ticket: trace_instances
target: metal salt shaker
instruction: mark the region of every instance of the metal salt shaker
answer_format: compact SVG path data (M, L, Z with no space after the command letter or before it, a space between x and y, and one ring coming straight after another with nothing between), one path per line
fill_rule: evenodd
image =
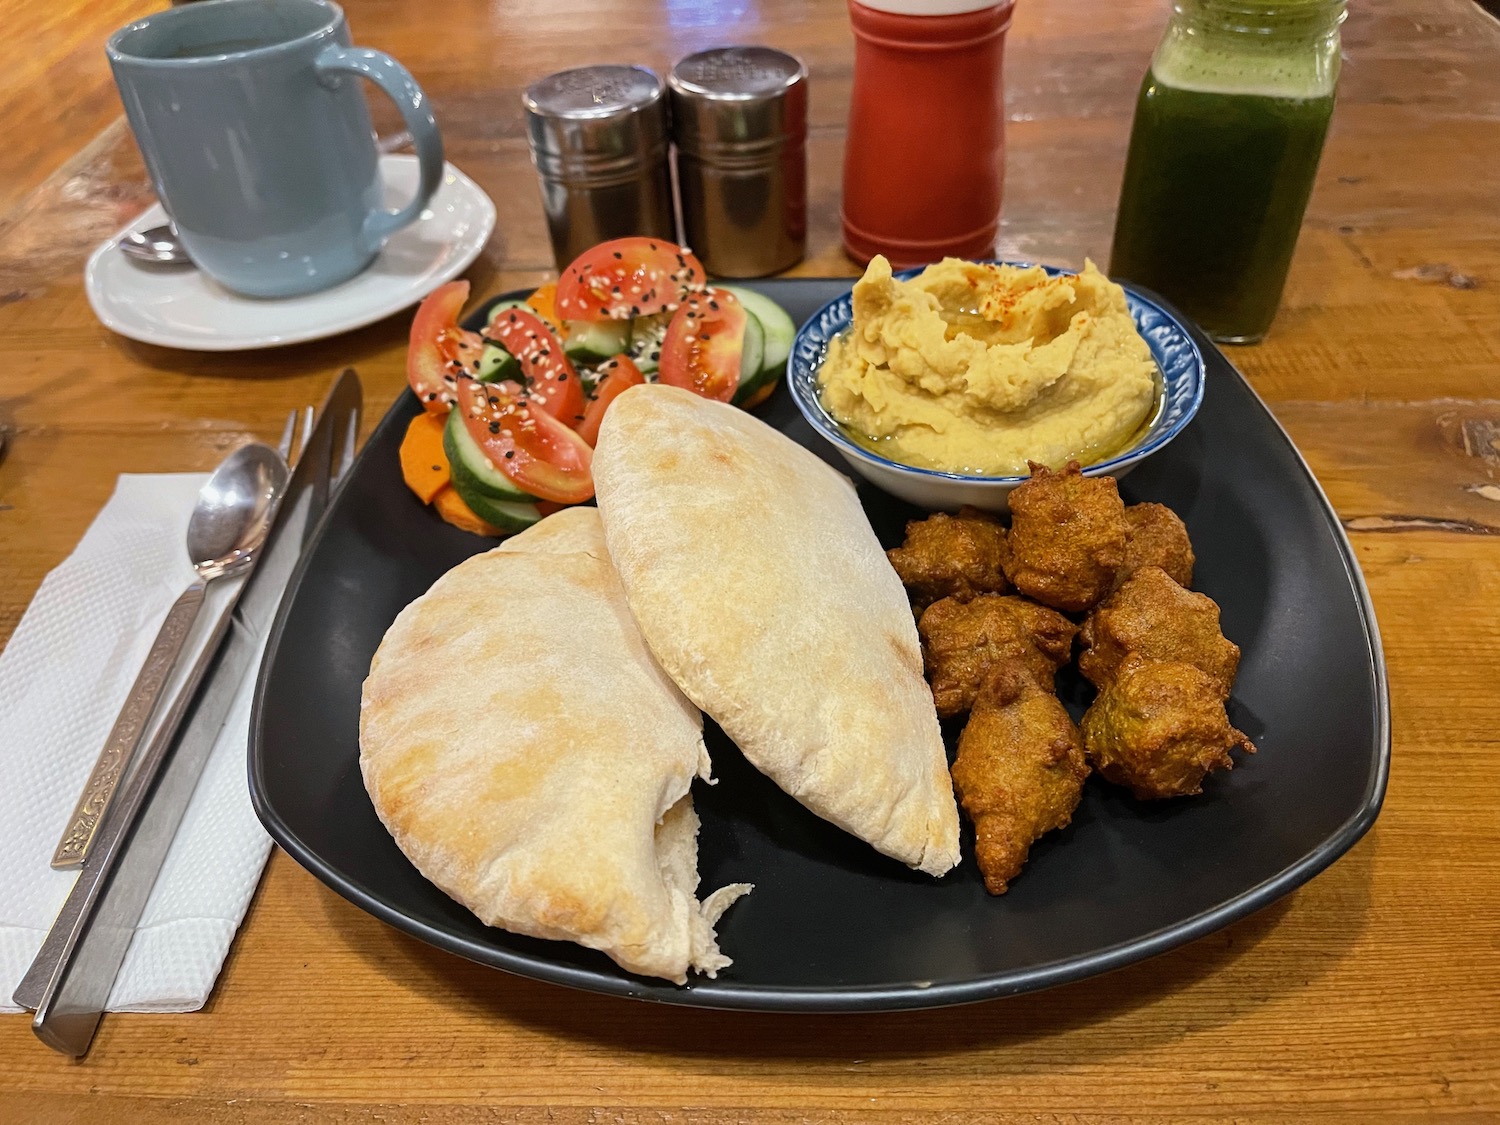
M759 277L788 268L804 256L806 227L806 66L796 57L768 47L744 46L704 50L678 61L669 78L678 183L685 240L711 274L728 277Z
M557 72L530 85L523 96L531 155L539 178L554 256L560 270L584 251L604 240L637 235L676 240L668 157L667 105L662 80L648 68L620 65L596 65Z

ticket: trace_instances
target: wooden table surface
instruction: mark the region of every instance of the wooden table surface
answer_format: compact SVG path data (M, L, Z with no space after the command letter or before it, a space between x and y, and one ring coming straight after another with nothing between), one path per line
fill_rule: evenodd
M711 1013L608 999L512 978L436 951L362 914L276 852L209 1004L200 1014L108 1016L86 1061L70 1062L39 1045L23 1016L0 1017L0 1122L477 1122L971 1122L1500 1120L1500 326L1500 27L1467 0L1358 0L1346 25L1342 97L1281 314L1265 344L1230 354L1295 437L1348 526L1382 623L1394 711L1394 761L1386 806L1374 830L1334 867L1282 902L1224 931L1142 965L1045 993L926 1014L820 1018ZM142 0L12 0L0 54L0 415L11 442L0 470L0 638L8 636L45 573L69 552L123 472L205 470L246 437L273 438L290 407L316 399L337 367L358 366L374 421L403 386L404 315L337 339L283 350L216 357L141 346L107 332L92 318L80 284L86 253L151 199L107 76L100 43L112 27L154 6ZM522 130L517 90L541 73L586 61L628 60L663 68L689 50L741 40L794 49L811 65L811 247L800 274L851 273L837 245L838 180L852 56L846 16L838 0L346 0L357 41L397 53L428 89L453 159L493 195L500 225L471 277L478 295L542 279L551 263ZM1135 87L1166 16L1167 0L1021 0L1009 41L1010 152L1002 252L1065 264L1105 258Z

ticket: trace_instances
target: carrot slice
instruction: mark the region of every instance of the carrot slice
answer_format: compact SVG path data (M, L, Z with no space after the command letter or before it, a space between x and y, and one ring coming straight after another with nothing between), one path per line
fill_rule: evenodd
M764 385L750 396L747 400L739 405L742 410L751 410L767 400L779 384L779 379Z
M547 322L554 331L562 332L563 325L556 312L555 302L557 287L556 282L549 282L539 287L527 298L525 303L543 320Z
M503 537L506 532L484 521L473 512L450 485L437 492L432 503L442 519L454 526L477 535L496 538Z
M400 448L399 456L403 478L408 486L424 504L432 503L436 495L451 482L451 470L443 445L443 438L446 416L424 412L412 418Z

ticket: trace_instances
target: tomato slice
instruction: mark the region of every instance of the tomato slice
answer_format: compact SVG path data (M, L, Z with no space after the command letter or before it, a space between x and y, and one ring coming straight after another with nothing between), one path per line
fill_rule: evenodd
M467 430L495 465L521 490L544 500L573 505L593 497L594 487L591 473L592 449L578 434L531 401L529 395L510 393L465 377L458 380L458 403Z
M577 426L584 417L585 399L581 380L557 337L548 324L530 309L513 307L496 311L487 328L487 335L503 344L508 351L519 360L529 395L543 410L570 426Z
M599 367L599 377L595 384L593 395L586 409L583 421L577 428L578 434L591 446L596 446L600 427L605 413L613 401L631 387L645 383L645 378L636 365L628 356L621 354L607 361Z
M741 357L748 315L734 294L722 289L711 288L687 299L675 313L667 328L661 351L659 382L688 389L706 398L727 402L731 400L739 384Z
M435 414L446 414L455 401L458 373L476 370L484 343L479 335L459 327L457 320L470 291L469 282L460 280L444 284L427 296L420 305L412 323L407 356L407 378L424 409Z
M564 271L557 285L555 304L558 315L567 320L627 319L677 308L688 293L701 288L707 275L693 253L667 240L643 237L631 237L604 242L583 253Z

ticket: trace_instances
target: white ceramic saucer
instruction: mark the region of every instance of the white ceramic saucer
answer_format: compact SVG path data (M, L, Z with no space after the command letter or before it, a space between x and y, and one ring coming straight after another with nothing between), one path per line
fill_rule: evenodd
M457 276L477 257L494 228L496 207L480 187L450 164L443 183L419 219L393 236L376 260L358 276L327 290L296 298L260 299L233 294L191 266L155 267L124 257L112 239L93 252L85 269L85 287L91 306L105 326L122 335L151 344L200 351L227 351L281 346L326 337L366 325L417 303L436 286ZM383 155L380 160L386 207L396 207L411 199L418 180L418 159L408 155ZM160 204L151 207L119 233L150 228L167 221Z

